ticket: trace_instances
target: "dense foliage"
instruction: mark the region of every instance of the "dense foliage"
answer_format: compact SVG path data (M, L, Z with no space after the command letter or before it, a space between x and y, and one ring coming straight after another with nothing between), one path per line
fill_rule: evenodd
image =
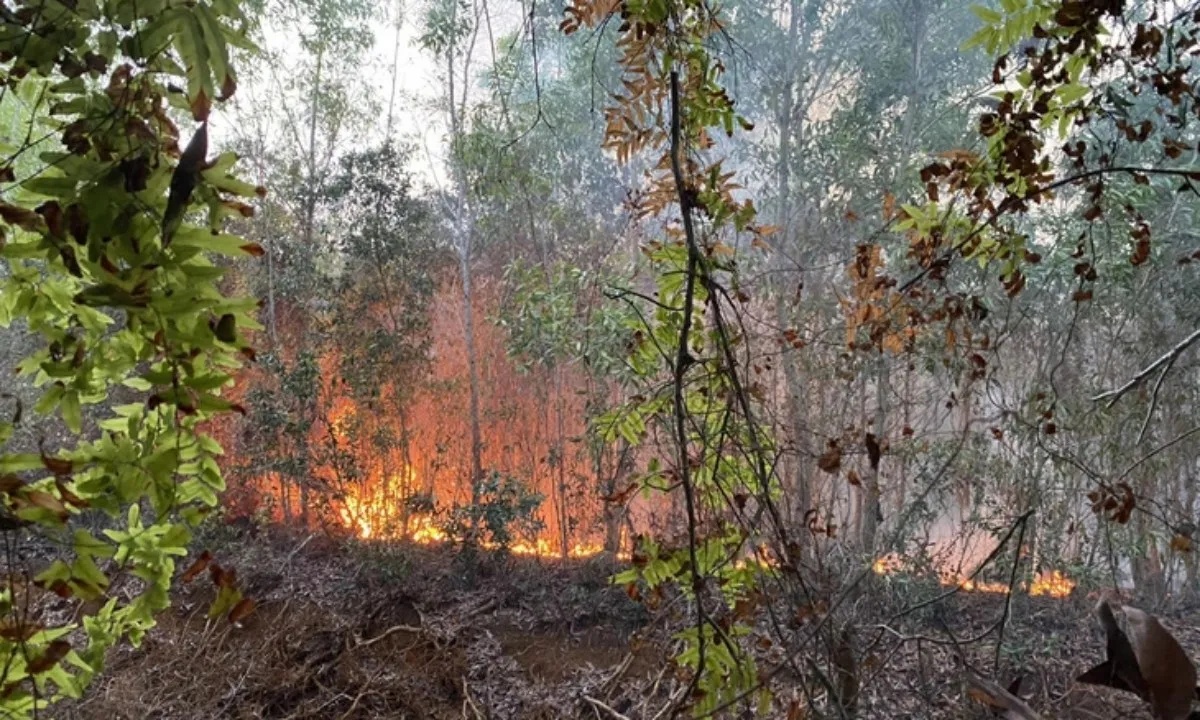
M0 647L4 670L0 705L8 717L31 716L60 696L77 696L103 665L107 648L124 637L138 644L154 623L154 613L168 605L176 558L186 555L191 528L216 506L225 484L217 460L222 448L204 429L205 421L238 407L219 395L250 350L245 333L257 328L255 299L222 291L225 269L216 256L262 255L261 247L224 231L225 219L253 212L241 199L265 192L234 177L235 154L209 155L207 123L213 103L230 97L237 87L229 45L247 46L244 17L235 3L84 3L34 2L3 11L0 52L4 65L0 105L19 106L24 138L5 147L2 251L6 278L0 300L0 324L18 326L37 337L37 348L19 364L19 373L41 390L32 408L6 392L7 415L0 427L6 566L0 604L3 620ZM59 442L14 436L29 413L55 414L69 433ZM72 601L74 620L49 622L40 611L45 592ZM47 566L30 569L28 532L44 539L55 557ZM228 613L239 600L230 582L214 612Z

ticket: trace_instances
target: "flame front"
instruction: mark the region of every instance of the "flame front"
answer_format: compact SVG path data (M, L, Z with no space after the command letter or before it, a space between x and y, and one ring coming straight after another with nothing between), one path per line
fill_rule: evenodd
M1067 597L1073 590L1076 584L1056 569L1052 571L1039 573L1030 586L1029 594L1034 596L1045 595L1052 597Z
M426 514L410 514L405 516L402 506L387 502L382 499L365 499L355 494L347 493L342 497L338 513L339 518L344 527L362 540L402 540L425 545L441 544L454 539L436 524L434 518ZM559 546L544 538L532 540L520 540L509 545L507 550L516 555L550 557L562 557ZM571 558L587 558L601 554L605 550L601 544L576 543L567 549L567 556ZM480 545L486 549L497 549L497 543L485 542Z
M1077 584L1058 570L1039 572L1030 584L1019 583L1018 588L1032 596L1046 596L1060 598L1068 597ZM939 584L948 587L958 587L965 591L1001 594L1008 594L1010 589L1008 583L976 581L958 572L939 570L938 575ZM881 575L890 575L906 570L909 564L893 552L874 560L872 568L875 573Z

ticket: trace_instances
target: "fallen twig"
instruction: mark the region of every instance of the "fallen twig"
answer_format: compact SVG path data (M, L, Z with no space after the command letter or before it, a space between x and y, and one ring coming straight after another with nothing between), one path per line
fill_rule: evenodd
M474 715L477 720L484 720L485 717L473 700L469 691L469 687L465 675L462 680L464 699L463 712L463 717L467 718L466 711L468 707L473 711Z
M362 686L360 691L353 700L352 704L346 712L339 716L339 720L347 720L353 714L362 698L367 694L371 686L377 675L372 675Z
M584 698L595 707L602 709L618 720L630 720L627 716L619 712L610 706L599 700L585 694Z
M357 649L370 646L398 632L409 632L419 634L424 630L422 628L406 625L396 625L384 631L375 637L368 640L360 640L355 644L353 649Z
M629 652L625 656L621 663L603 684L600 689L604 691L604 699L608 700L616 686L617 682L631 666L634 656L633 652Z
M686 686L682 686L677 691L673 691L668 697L668 701L664 707L650 719L652 720L659 720L672 708L676 706L676 704L686 690Z

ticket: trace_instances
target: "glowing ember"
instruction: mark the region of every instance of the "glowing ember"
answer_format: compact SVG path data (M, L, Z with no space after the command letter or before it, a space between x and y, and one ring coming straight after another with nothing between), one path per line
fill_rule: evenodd
M780 564L768 547L765 545L754 546L751 556L740 558L735 561L734 566L739 569L744 569L752 565L760 567L770 567L774 568L779 567Z
M893 574L902 570L905 566L904 562L894 553L889 553L874 560L873 569L875 573L880 575Z
M1075 582L1066 577L1060 570L1040 572L1028 586L1023 582L1017 586L1032 596L1046 595L1050 597L1061 598L1069 596L1075 586ZM1010 585L1000 582L986 582L974 580L957 572L943 570L938 572L938 580L941 585L948 587L958 587L965 591L1001 594L1008 594ZM907 569L907 563L893 552L876 559L872 565L873 572L880 575L891 575Z

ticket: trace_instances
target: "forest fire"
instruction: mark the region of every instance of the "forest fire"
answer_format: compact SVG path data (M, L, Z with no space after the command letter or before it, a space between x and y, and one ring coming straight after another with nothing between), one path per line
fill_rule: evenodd
M1064 598L1069 596L1077 584L1058 570L1038 572L1031 583L1019 583L1018 588L1032 596L1047 596L1057 598ZM965 591L1000 594L1007 594L1010 588L1008 583L979 581L955 571L938 570L938 581L944 587L957 587ZM891 575L906 571L909 566L904 560L893 552L875 559L872 568L877 575Z
M461 292L450 280L440 285L432 300L429 357L438 359L418 381L387 376L376 392L367 393L347 379L362 371L339 346L324 347L316 356L315 380L306 378L300 358L287 358L285 372L247 371L246 380L265 395L252 404L263 413L263 427L275 416L304 417L280 431L246 430L240 441L245 450L231 463L248 478L238 502L241 513L264 511L281 524L334 525L363 540L436 544L457 541L452 526L471 520L446 515L472 503L470 417L466 351L460 324ZM581 381L564 369L558 383L549 382L543 371L521 372L508 360L505 330L492 323L481 323L475 330L474 343L480 364L489 368L479 399L480 460L485 477L498 480L490 501L516 506L535 497L540 499L518 511L523 528L513 528L508 550L517 555L583 558L603 553L605 534L627 536L627 528L605 525L604 483L618 483L614 454L596 455L590 445L574 440L587 434L585 398L576 391ZM476 298L479 317L495 316L498 299L481 288ZM284 389L301 381L310 383L303 398Z

